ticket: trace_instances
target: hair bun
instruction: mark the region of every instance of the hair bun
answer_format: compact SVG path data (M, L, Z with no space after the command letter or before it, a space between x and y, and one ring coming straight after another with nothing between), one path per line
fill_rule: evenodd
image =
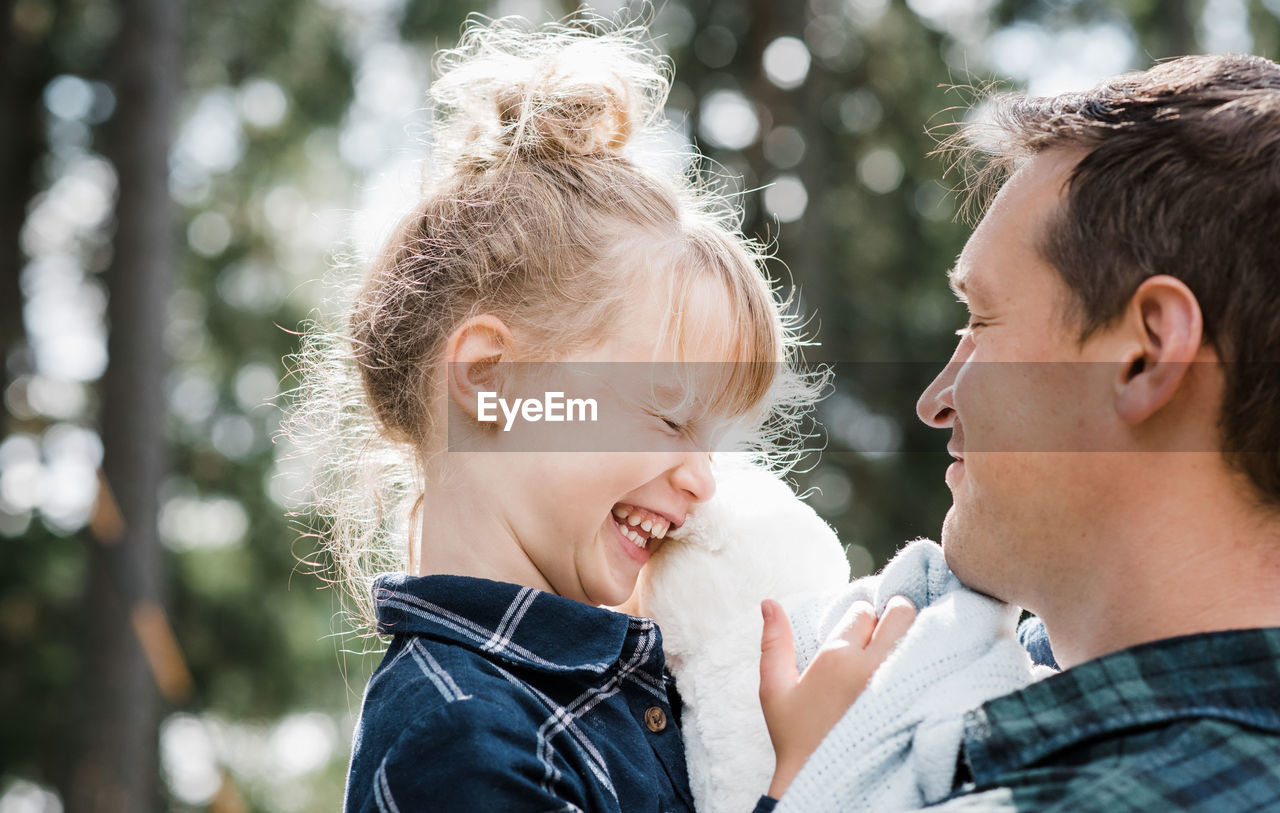
M509 157L554 158L569 156L614 156L620 154L636 131L652 124L660 113L670 85L668 61L642 44L642 29L632 28L595 33L558 25L529 30L523 20L509 18L487 24L470 20L457 47L439 54L439 75L431 90L437 116L436 156L444 165L489 164Z
M631 135L635 113L628 89L619 82L610 82L612 75L593 81L560 74L537 79L524 86L514 86L495 100L502 131L500 138L507 146L528 149L535 153L551 155L583 155L617 153L625 146Z

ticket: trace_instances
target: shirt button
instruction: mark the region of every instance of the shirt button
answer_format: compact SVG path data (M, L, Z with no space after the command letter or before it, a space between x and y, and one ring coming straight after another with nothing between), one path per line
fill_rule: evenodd
M644 718L646 726L651 732L656 733L662 732L666 728L667 722L666 715L662 708L655 706L649 708L645 713Z

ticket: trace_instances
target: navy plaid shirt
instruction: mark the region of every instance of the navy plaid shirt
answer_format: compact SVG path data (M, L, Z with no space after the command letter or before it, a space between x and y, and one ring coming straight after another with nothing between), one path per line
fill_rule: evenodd
M355 736L344 810L410 813L414 811L693 811L678 720L679 699L666 672L660 633L653 621L590 606L530 588L475 578L394 574L379 577L373 586L380 632L394 637L368 684Z
M1103 656L990 702L967 715L963 756L972 779L952 798L928 809L933 812L1034 810L1041 811L1280 811L1280 627L1199 634L1153 642Z

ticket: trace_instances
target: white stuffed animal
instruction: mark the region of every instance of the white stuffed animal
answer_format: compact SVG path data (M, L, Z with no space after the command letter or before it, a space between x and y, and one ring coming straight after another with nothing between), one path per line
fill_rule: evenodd
M765 598L783 600L838 588L850 581L849 565L835 532L777 476L751 463L745 454L718 454L713 464L717 485L714 497L692 510L688 518L656 552L640 578L638 612L659 622L666 656L684 703L682 726L691 785L698 813L737 813L750 810L768 787L774 767L774 755L758 700L758 662L762 622L759 603Z

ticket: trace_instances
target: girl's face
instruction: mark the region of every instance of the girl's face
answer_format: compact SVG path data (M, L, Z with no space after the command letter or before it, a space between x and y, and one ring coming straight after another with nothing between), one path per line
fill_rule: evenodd
M632 594L642 567L670 529L681 525L692 506L710 498L714 491L709 452L714 438L731 426L730 421L698 414L695 404L701 395L696 378L702 362L725 361L720 331L705 329L723 322L728 311L725 292L715 282L699 286L684 307L685 344L678 356L672 337L656 335L665 302L639 303L621 318L616 336L594 349L549 367L546 377L521 387L525 392L550 390L597 400L596 423L530 423L517 418L508 432L500 431L506 421L500 408L498 431L490 432L485 454L475 456L490 510L530 567L520 578L499 574L492 577L513 580L594 605L620 605ZM562 443L545 443L548 436L564 439ZM665 390L665 396L655 395L654 384Z

